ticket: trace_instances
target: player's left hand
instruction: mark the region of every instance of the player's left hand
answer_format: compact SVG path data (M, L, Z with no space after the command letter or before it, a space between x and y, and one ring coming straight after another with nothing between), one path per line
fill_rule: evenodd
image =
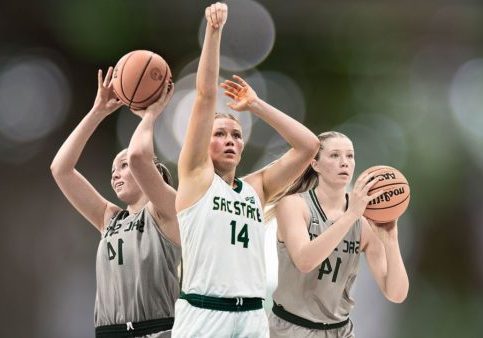
M232 109L238 111L245 111L249 110L250 106L258 97L256 93L248 83L240 77L236 75L232 75L236 82L230 80L226 80L219 85L225 90L224 94L234 100L227 105Z

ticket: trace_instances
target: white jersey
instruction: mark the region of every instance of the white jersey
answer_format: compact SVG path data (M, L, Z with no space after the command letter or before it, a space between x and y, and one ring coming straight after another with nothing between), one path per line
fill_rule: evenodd
M193 293L208 296L231 298L240 297L257 297L264 298L266 293L265 286L266 282L265 273L264 250L264 223L261 202L255 190L247 183L236 178L237 188L233 189L215 173L212 183L200 200L190 207L182 211L178 215L182 247L183 273L182 290L186 293Z

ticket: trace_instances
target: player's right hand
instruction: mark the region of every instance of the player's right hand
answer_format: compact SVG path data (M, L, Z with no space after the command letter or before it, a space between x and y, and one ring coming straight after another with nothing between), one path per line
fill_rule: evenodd
M226 22L228 14L228 9L227 5L223 3L218 2L216 3L211 5L206 8L205 12L205 16L207 20L209 25L215 30L220 29L223 27Z
M118 98L114 91L111 79L112 79L113 67L109 67L104 79L102 69L98 69L98 88L97 93L93 107L95 111L104 115L109 115L123 105L123 104Z
M382 189L375 191L372 195L368 195L369 190L378 182L378 178L371 176L374 173L366 173L366 174L359 176L354 185L353 189L350 194L349 199L349 203L348 212L350 212L357 218L362 216L369 202L370 201L376 198L384 193L384 190Z

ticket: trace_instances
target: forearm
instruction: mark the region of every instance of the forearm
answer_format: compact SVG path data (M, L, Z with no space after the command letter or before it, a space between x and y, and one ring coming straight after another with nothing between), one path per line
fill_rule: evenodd
M209 24L207 24L204 41L196 78L196 88L199 96L216 97L217 92L219 71L220 57L220 48L222 28L216 30Z
M264 101L257 97L254 101L249 104L249 110L254 114L263 120L276 130L295 150L301 150L310 149L310 152L314 155L319 146L319 142L316 136L306 127L301 123Z
M298 254L298 268L303 272L309 272L321 264L335 249L343 239L356 220L354 216L349 213L345 213L331 226L316 238L312 240L302 247Z
M156 117L151 114L146 114L142 119L135 131L131 139L128 149L128 158L135 161L141 159L147 161L152 161L154 157L154 146L153 142L154 134L154 129Z
M400 251L398 242L395 238L395 240L386 241L384 244L387 266L387 272L385 280L385 293L387 298L392 301L399 303L405 300L407 296L409 287L409 282L407 274Z
M51 165L51 169L54 174L60 174L74 169L88 140L98 126L106 116L93 108L81 121L65 141L57 153Z

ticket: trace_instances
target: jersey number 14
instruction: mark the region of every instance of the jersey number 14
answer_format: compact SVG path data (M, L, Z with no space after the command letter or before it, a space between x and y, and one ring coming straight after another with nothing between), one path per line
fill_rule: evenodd
M231 226L231 244L234 245L236 244L236 241L243 243L243 248L248 248L249 239L248 232L248 226L249 225L245 224L244 225L238 233L238 236L236 233L237 229L236 221L232 220L230 224Z

